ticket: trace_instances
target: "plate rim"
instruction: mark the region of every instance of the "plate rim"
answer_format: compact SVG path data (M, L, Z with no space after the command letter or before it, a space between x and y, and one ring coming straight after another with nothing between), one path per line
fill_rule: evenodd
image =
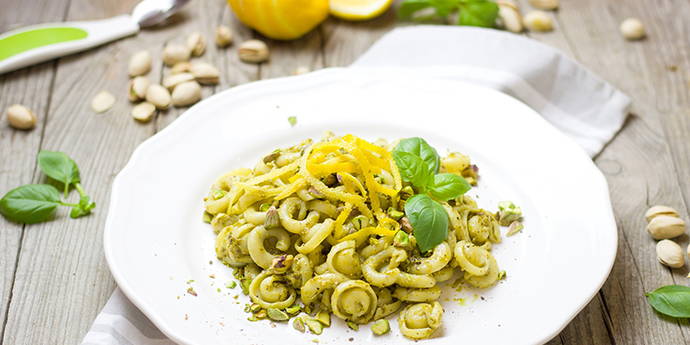
M153 146L155 142L169 135L178 128L189 121L193 114L222 98L227 102L235 95L257 88L270 88L270 84L279 84L288 81L317 84L326 82L330 77L332 83L341 81L340 74L355 74L362 78L368 78L368 81L385 80L387 76L408 75L412 77L430 80L441 80L438 76L425 75L424 70L438 70L438 67L421 68L389 67L383 68L379 67L373 68L359 66L354 68L342 67L326 68L303 75L282 77L251 82L226 89L209 97L189 108L172 123L162 130L148 138L138 145L125 165L113 180L108 214L103 231L104 254L112 276L123 293L166 337L178 344L195 345L195 342L179 334L142 299L138 297L133 288L129 286L121 268L117 266L110 238L116 234L113 223L117 220L112 215L118 201L119 192L122 188L120 184L124 177L140 160L147 147ZM543 338L537 340L539 345L545 343L559 334L592 300L607 280L615 262L619 240L617 226L611 202L609 187L605 177L586 153L574 140L564 134L541 116L533 109L517 98L488 87L469 82L444 78L443 81L459 83L486 90L501 97L507 97L528 107L536 117L570 144L578 148L577 152L587 158L588 168L601 186L597 190L603 191L598 197L609 205L606 211L612 232L607 265L604 276L598 277L598 283L586 294L590 297L581 301L576 309L571 311L559 328L555 329Z

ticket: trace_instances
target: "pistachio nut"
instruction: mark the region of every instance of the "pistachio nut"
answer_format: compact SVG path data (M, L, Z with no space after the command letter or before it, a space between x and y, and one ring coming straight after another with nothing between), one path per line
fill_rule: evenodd
M97 113L101 113L106 111L110 109L115 103L115 97L110 93L106 91L101 91L92 99L91 103L91 107L93 111Z
M147 73L151 70L152 60L151 54L147 51L139 51L130 57L128 69L129 75L133 77L143 75Z
M167 89L172 90L178 85L185 82L191 81L195 79L193 75L190 73L178 73L180 74L176 74L170 75L164 78L163 81L162 85L167 88Z
M132 108L131 112L131 116L136 120L142 122L149 122L155 113L156 109L154 105L150 103L146 102L142 102Z
M678 217L666 215L660 215L651 219L647 227L647 230L654 239L667 239L674 238L683 234L686 226L684 221Z
M509 31L515 33L521 33L524 29L522 22L522 17L518 8L517 5L510 1L496 1L499 9L498 15L501 23L504 28Z
M545 10L556 10L559 6L559 0L529 0L530 5L538 9Z
M646 32L645 28L643 24L639 19L635 18L627 18L621 23L620 28L621 33L626 39L631 40L638 40L643 38L646 36Z
M219 80L219 72L217 68L207 63L203 62L196 62L191 64L190 72L199 83L204 84L218 84Z
M240 60L250 63L260 63L268 60L270 52L268 46L262 41L253 39L241 43L238 52Z
M306 329L304 323L303 319L300 317L293 319L293 328L300 332L304 333Z
M171 74L176 74L189 72L191 67L191 63L186 61L182 62L180 62L175 64L170 70Z
M37 118L35 114L28 108L19 104L15 104L10 106L7 110L7 118L10 126L16 129L27 130L33 128L37 122Z
M547 32L553 30L553 19L546 13L542 11L536 10L537 11L532 11L526 14L523 20L523 23L527 29L531 31Z
M660 205L656 205L651 207L650 207L645 214L645 218L647 222L649 222L655 217L660 215L664 215L676 217L679 217L679 213L674 209L668 206Z
M168 66L173 66L180 62L189 61L191 54L191 50L186 46L178 44L173 43L166 46L163 52L163 62Z
M672 268L679 268L685 266L685 260L682 249L678 244L670 240L665 239L658 242L656 246L656 250L658 261L662 264Z
M232 43L233 37L232 32L229 27L221 25L216 28L215 35L215 41L217 46L222 48L226 47Z
M154 105L158 109L167 109L171 102L171 96L168 90L164 87L158 84L151 84L147 90L146 95L146 101Z
M146 95L147 90L150 85L150 82L148 78L141 76L135 78L130 81L128 87L128 99L132 102L136 102L144 99Z
M204 37L198 32L194 32L188 36L186 42L187 46L191 52L191 56L200 56L204 54L206 47L206 42Z
M172 104L175 106L187 106L195 103L201 99L201 88L199 84L195 81L189 81L180 84L175 87L172 93Z

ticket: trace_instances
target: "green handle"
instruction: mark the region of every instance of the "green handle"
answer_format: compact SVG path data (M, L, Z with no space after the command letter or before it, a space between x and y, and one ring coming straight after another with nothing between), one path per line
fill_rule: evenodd
M52 27L50 28L40 28L16 33L0 39L0 61L29 50L36 48L53 44L83 39L87 37L88 33L84 30L72 27Z

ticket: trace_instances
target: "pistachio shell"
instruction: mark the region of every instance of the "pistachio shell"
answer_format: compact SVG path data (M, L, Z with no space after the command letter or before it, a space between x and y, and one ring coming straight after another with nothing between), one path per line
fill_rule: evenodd
M203 62L196 62L191 65L190 72L199 83L204 84L217 84L219 81L219 72L217 68L207 63Z
M97 113L101 113L106 111L110 109L115 103L115 97L110 93L106 91L101 91L92 99L91 103L91 107L93 111Z
M131 115L135 120L142 122L149 122L155 113L156 109L154 105L150 103L146 102L142 102L132 108Z
M16 129L27 130L33 128L37 122L37 118L35 114L28 108L22 105L16 104L10 106L7 110L7 118L10 126Z
M647 229L651 236L655 239L668 239L676 237L682 235L685 231L686 226L684 221L677 217L666 215L660 215L653 218L648 225Z
M310 71L309 67L305 66L299 66L293 71L293 75L299 75L309 73Z
M143 75L149 72L151 68L152 60L151 54L147 51L143 50L136 53L130 58L129 63L128 71L130 76L138 76Z
M191 67L191 63L187 61L183 61L185 62L180 62L175 64L171 69L171 74L176 74L189 72Z
M657 243L656 250L658 261L663 264L669 267L675 268L679 268L685 266L685 259L681 247L676 243L670 240L662 240Z
M655 205L648 209L646 213L645 214L645 218L647 222L649 222L655 217L661 215L666 215L670 216L679 217L679 212L674 209L668 206L660 205Z
M178 85L185 82L191 81L195 79L193 75L190 73L178 73L180 74L175 74L165 77L162 85L168 89L172 90L173 89Z
M542 11L531 11L524 16L523 23L530 31L548 32L553 30L553 19L546 13Z
M217 46L222 47L226 47L232 43L233 37L232 32L229 27L225 26L219 26L216 28L215 37L215 41Z
M176 86L172 94L172 104L175 106L187 106L195 103L201 99L201 88L199 84L195 81L188 81L190 82L185 82Z
M163 52L163 62L168 66L172 66L180 62L189 61L191 54L191 50L187 47L183 45L177 44L168 44L165 48Z
M530 5L531 5L536 8L543 10L554 10L558 8L559 6L559 0L529 0Z
M147 89L150 85L150 82L148 78L141 76L135 78L130 80L128 88L129 92L128 93L128 99L133 102L139 101L145 98Z
M166 88L158 84L151 84L147 90L146 95L146 101L154 105L158 109L167 109L171 102L171 96Z
M191 52L191 56L201 56L205 52L206 46L206 42L204 37L198 32L194 32L188 36L186 43Z
M270 52L267 46L263 41L257 40L248 40L241 44L238 50L240 60L251 63L260 63L268 60Z
M627 18L621 23L620 28L621 33L626 39L631 40L638 40L644 38L646 35L646 31L643 23L639 19L635 18Z
M496 1L499 8L498 14L502 24L505 29L511 32L518 33L522 32L524 29L522 21L523 20L518 8L514 3L507 1Z

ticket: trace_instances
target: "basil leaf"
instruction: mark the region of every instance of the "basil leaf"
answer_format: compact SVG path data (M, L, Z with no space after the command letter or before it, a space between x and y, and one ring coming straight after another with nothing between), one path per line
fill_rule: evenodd
M417 137L402 139L394 150L394 155L396 151L411 153L421 158L427 165L432 174L436 174L438 172L440 164L440 158L436 150L427 143L424 139Z
M405 212L413 228L413 232L416 239L419 250L424 253L433 248L447 238L449 219L443 207L427 195L423 194L418 194L407 200L405 207Z
M75 184L80 182L80 174L76 163L68 156L64 153L51 151L41 150L38 155L38 164L43 173L53 179L62 183L66 194L71 184Z
M400 151L394 151L392 155L395 162L400 172L401 178L403 181L411 183L420 190L425 190L426 186L432 181L433 176L425 162L418 156L411 153Z
M648 302L657 312L676 318L690 318L690 287L678 285L669 285L657 289L651 292L645 294Z
M467 1L460 5L460 13L458 17L458 24L461 25L483 27L495 27L499 9L497 4L491 1L481 0L476 0L474 1Z
M445 17L458 8L459 4L460 4L461 0L430 0L430 1L436 12L438 16Z
M84 195L80 197L79 204L71 209L70 216L72 218L78 218L90 214L92 209L96 207L95 203L90 201L90 196Z
M470 190L471 186L464 178L458 175L450 173L443 173L435 175L432 182L428 187L428 189L432 196L442 200L449 200L454 199Z
M60 193L56 188L50 185L42 184L31 184L18 187L8 192L0 201L0 213L9 220L19 223L32 224L50 220L53 216L58 205L60 205Z
M400 5L398 12L398 16L403 19L411 19L415 12L419 11L426 8L432 7L431 0L404 0Z

